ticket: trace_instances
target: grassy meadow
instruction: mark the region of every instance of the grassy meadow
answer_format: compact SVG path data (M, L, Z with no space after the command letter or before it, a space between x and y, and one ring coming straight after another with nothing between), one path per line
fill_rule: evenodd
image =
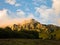
M60 45L60 41L54 40L47 40L35 39L0 39L0 45Z

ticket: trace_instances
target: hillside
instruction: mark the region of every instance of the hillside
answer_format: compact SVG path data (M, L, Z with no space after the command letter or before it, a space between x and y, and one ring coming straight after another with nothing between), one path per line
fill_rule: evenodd
M50 28L54 30L59 30L60 28L60 27L52 24L46 25L47 24L42 24L34 19L28 19L30 20L25 20L21 23L12 25L11 28L17 28L16 29L17 30L21 30L21 28L28 30L29 29L33 30L36 29L34 30L38 29L41 30L39 29L49 30ZM15 29L13 29L11 29L13 30Z
M59 40L60 38L60 27L55 25L49 24L50 25L42 24L34 19L29 19L31 20L26 20L21 23L17 24L14 24L10 27L8 26L4 28L0 28L0 38L31 38L36 39L36 38L40 39L44 39L42 40L47 39L54 39Z

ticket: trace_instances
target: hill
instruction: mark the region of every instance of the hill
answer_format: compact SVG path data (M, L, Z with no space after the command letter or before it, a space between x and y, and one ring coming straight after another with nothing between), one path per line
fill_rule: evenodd
M10 27L8 26L4 28L0 28L0 38L32 38L45 39L54 39L59 40L60 38L60 27L55 25L49 24L50 25L42 24L34 19L28 19L30 20L26 20L21 23L17 24L14 24Z

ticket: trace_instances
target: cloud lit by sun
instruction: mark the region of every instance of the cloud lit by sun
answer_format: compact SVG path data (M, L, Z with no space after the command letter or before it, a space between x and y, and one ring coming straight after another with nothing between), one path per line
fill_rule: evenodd
M55 24L59 26L60 26L60 20L59 22L60 18L60 0L47 0L49 1L45 0L3 0L5 1L1 0L0 1L0 27L1 27L14 24L21 23L21 22L24 23L26 23L22 21L25 20L25 21L30 19L32 18L35 19L40 22L44 24ZM30 21L26 21L28 22Z

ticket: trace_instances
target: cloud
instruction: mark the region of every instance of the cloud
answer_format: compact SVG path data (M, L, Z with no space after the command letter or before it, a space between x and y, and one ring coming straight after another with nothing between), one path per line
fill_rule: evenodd
M6 18L8 14L7 13L8 10L6 9L2 9L4 10L0 10L0 20Z
M32 0L34 5L39 6L41 5L39 4L46 4L46 1L48 0Z
M33 14L31 13L30 13L27 18L31 18L29 19L35 18Z
M57 15L59 15L60 11L60 0L53 0L53 4L52 7Z
M14 24L22 23L24 20L28 20L34 17L35 16L31 13L27 15L29 16L25 17L23 16L25 16L25 12L21 10L18 9L16 12L15 14L14 12L14 16L17 15L16 18L12 18L12 15L11 18L9 13L8 15L8 12L12 14L13 15L11 11L7 9L3 9L1 10L0 11L0 27L11 26Z
M59 25L60 27L60 20L59 22L60 18L60 2L59 4L60 0L53 0L53 3L51 8L46 7L48 6L42 5L39 7L34 8L36 9L36 12L40 14L40 18L39 18L42 23L46 23L47 25L47 23L52 24L50 23L57 25Z
M43 5L39 7L36 7L36 12L40 14L40 17L41 23L47 23L49 16L52 12L52 9L48 9L48 7L44 5Z
M49 24L53 23L51 24L55 24L60 26L60 0L51 0L53 1L52 6L51 8L50 8L45 5L41 5L40 7L35 7L36 11L36 12L40 14L38 18L38 15L37 17L39 21L39 22L47 24L49 23ZM0 27L3 26L5 26L19 23L23 21L24 20L33 18L36 19L34 14L33 13L29 13L26 18L26 14L23 10L19 10L19 9L15 12L17 13L12 13L14 12L7 10L9 9L3 9L1 10L0 11ZM17 3L16 0L6 0L6 3L10 3L8 4L16 6L21 6L20 3ZM46 3L46 0L34 0L37 5L38 2L41 3L39 2ZM28 8L25 10L29 11L31 9ZM9 11L9 15L8 13ZM10 18L10 16L11 16L11 17ZM16 18L13 18L14 17Z
M8 3L12 5L14 5L16 2L16 0L6 0L6 3Z
M9 19L8 16L8 12L7 14L8 10L7 9L4 9L0 10L0 26L1 26Z
M22 5L18 3L17 3L14 5L17 7Z
M18 9L16 12L17 16L19 16L21 18L28 18L26 19L30 18L28 19L35 18L33 14L34 13L29 13L26 17L26 13L23 11Z
M18 14L16 15L22 18L25 16L25 12L21 10L17 10L16 14Z
M17 6L21 6L21 4L17 3L16 0L5 0L5 2L11 5L15 5L17 8Z

